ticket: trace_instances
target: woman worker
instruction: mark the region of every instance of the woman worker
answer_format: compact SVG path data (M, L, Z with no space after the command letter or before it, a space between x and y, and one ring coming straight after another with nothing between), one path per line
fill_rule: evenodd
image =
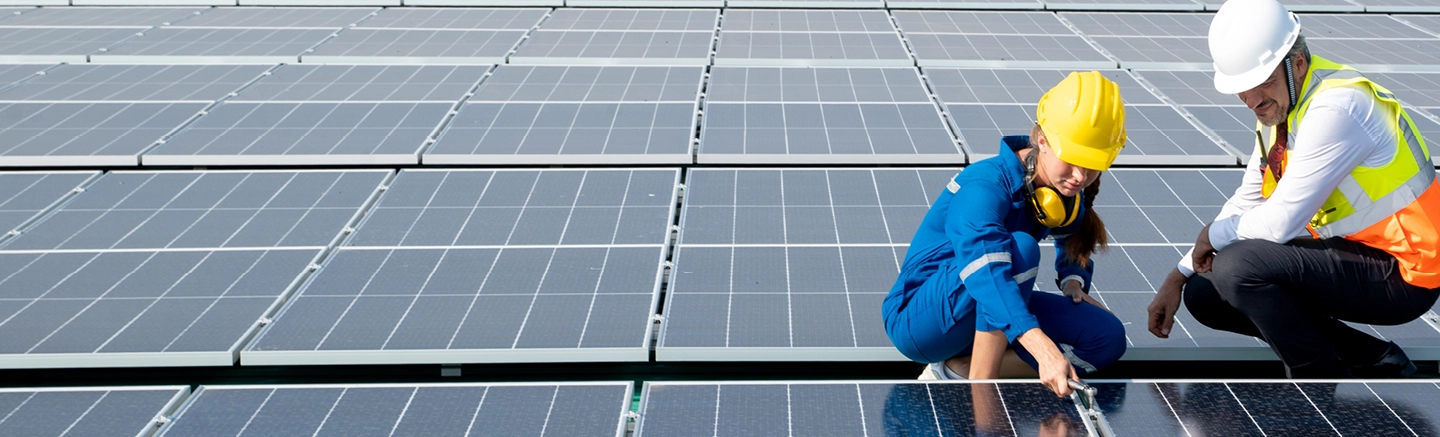
M896 282L881 305L887 333L898 350L914 361L930 364L920 379L991 379L1005 377L1036 377L1059 396L1069 396L1068 381L1116 362L1125 351L1126 341L1121 322L1088 294L1093 266L1089 255L1108 244L1104 225L1091 207L1098 192L1100 174L1109 167L1126 141L1123 101L1116 84L1094 71L1082 73L1074 72L1042 96L1037 107L1037 123L1028 135L1003 136L999 156L973 163L951 181L924 218L910 246ZM1032 291L1040 260L1037 240L1054 236L1058 283L1065 296Z

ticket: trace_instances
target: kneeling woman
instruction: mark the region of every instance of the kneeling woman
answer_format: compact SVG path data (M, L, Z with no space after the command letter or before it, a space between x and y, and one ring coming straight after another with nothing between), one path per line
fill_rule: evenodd
M1104 225L1091 207L1098 191L1100 174L1109 167L1125 143L1124 110L1118 86L1096 72L1072 73L1040 99L1036 124L1029 135L1004 136L998 156L972 164L951 181L924 218L911 244L899 277L882 304L887 333L898 350L914 361L931 364L921 379L982 379L1034 376L1061 397L1071 393L1067 381L1112 364L1124 353L1126 342L1121 322L1088 294L1093 265L1089 256L1107 243ZM1032 291L1040 262L1038 239L1055 237L1057 278L1065 296Z

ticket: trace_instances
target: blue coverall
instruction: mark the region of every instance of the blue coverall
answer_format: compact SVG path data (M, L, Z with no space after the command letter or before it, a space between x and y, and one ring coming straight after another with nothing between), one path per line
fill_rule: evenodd
M911 242L898 278L881 306L888 336L897 349L910 359L924 363L940 362L952 357L971 354L975 332L1001 330L1021 359L1038 369L1035 359L1016 342L1018 336L1037 326L1051 338L1081 376L1114 363L1124 352L1127 344L1122 324L1114 315L1089 303L1074 304L1070 298L1046 292L1033 292L1040 259L1038 240L1054 235L1057 278L1079 279L1088 293L1094 263L1084 266L1066 261L1063 254L1064 238L1078 228L1080 220L1067 227L1053 229L1040 225L1023 193L1025 170L1015 152L1028 146L1028 136L1005 136L998 156L977 162L958 174L941 193L926 215Z

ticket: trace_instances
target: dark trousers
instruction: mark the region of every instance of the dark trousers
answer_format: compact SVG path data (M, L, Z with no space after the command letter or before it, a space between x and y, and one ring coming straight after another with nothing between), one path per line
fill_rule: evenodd
M1387 350L1388 343L1346 325L1342 321L1376 325L1396 325L1410 322L1427 312L1436 301L1439 290L1422 288L1407 283L1401 278L1395 258L1383 251L1340 238L1322 240L1298 239L1282 244L1259 240L1242 240L1233 243L1216 254L1211 272L1192 276L1183 293L1185 304L1198 322L1212 328L1257 337L1266 341L1283 362L1291 378L1328 378L1349 376L1348 367L1375 364Z

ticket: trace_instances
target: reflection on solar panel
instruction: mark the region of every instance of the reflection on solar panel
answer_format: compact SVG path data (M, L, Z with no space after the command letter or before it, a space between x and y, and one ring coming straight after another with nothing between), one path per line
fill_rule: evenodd
M702 70L698 67L620 67L502 66L481 86L423 158L426 164L451 163L479 164L496 163L527 163L550 164L607 162L614 163L690 163Z
M1365 381L1339 383L1237 382L1091 382L1099 393L1098 404L1114 435L1335 435L1372 435L1378 432L1432 434L1440 430L1440 387L1428 382Z
M0 146L0 164L11 166L136 166L139 162L139 154L198 114L207 104L200 103L27 103L0 103L0 137L11 138L15 141Z
M30 172L0 172L0 232L5 232L4 237L0 237L0 243L18 232L33 220L79 191L97 176L98 172L60 172L52 173Z
M214 108L163 144L142 157L143 164L150 165L298 165L417 164L421 147L430 142L453 103L235 103L225 102Z
M363 64L483 64L503 63L506 57L525 35L525 31L453 30L409 29L378 29L357 28L346 30L308 54L302 55L302 62L316 63Z
M6 244L3 250L84 250L320 247L333 243L390 171L359 171L248 172L112 172L24 234Z
M296 63L301 54L334 36L334 31L326 29L288 28L189 28L167 27L146 31L103 54L91 55L90 60L97 63L168 63L172 64L201 63Z
M88 61L87 55L101 52L105 49L114 47L119 43L135 37L140 29L134 28L71 28L49 27L45 28L25 27L8 28L0 26L0 62L13 63L83 63Z
M308 435L370 435L379 432L400 435L483 435L499 430L512 435L550 435L623 436L633 388L629 382L600 383L436 384L318 385L292 386L202 386L175 418L161 430L161 435L172 436L206 435L215 436L270 435L301 433Z
M520 9L448 8L393 8L385 8L373 17L358 23L358 28L419 29L480 30L528 30L536 26L548 11L540 8Z
M19 436L64 435L147 435L163 423L160 419L175 409L190 390L184 386L151 386L142 387L26 388L0 389L0 416L6 420L0 421L0 434Z
M1093 13L1063 12L1058 15L1072 24L1083 34L1091 36L1145 36L1150 37L1169 36L1207 37L1211 16L1203 14L1155 13ZM1307 17L1305 24L1308 30L1310 23Z
M268 66L219 66L149 65L94 65L81 64L60 66L35 77L18 86L0 92L0 101L102 101L211 102L222 98L260 77L267 70Z
M326 264L241 357L245 364L525 362L550 361L645 361L650 332L678 180L677 170L411 171L403 172L345 247Z
M7 27L27 26L32 27L136 27L141 29L180 21L200 13L204 9L194 8L91 8L74 7L72 8L42 8L31 11L0 21L0 26Z
M201 15L174 24L185 27L279 28L324 28L335 30L353 25L371 16L381 9L375 8L305 8L220 7L205 10Z
M744 68L714 67L712 73L698 158L701 163L834 163L838 162L877 163L963 162L964 156L958 149L913 69L818 68Z
M486 66L421 66L399 65L376 66L354 65L318 65L283 65L226 102L304 101L323 102L455 102L464 97L490 68Z
M927 383L911 382L879 383L842 382L709 383L671 382L646 382L642 394L635 436L704 435L757 435L786 429L793 435L1094 435L1094 426L1088 417L1081 416L1075 402L1066 398L1059 398L1034 382L972 383Z
M894 280L909 241L932 200L956 172L949 170L858 169L854 170L705 170L690 171L681 228L656 356L659 361L874 360L903 360L887 339L876 309Z

